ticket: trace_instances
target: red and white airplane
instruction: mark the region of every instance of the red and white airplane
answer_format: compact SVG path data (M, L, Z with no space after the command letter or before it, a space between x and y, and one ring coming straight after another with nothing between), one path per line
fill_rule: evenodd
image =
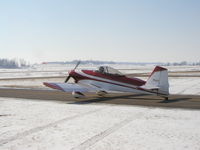
M75 71L78 66L81 62L78 62L74 69L69 72L69 76L66 79L64 83L54 83L44 82L43 84L48 87L66 92L72 92L72 95L76 98L84 97L85 95L82 93L93 92L94 92L101 96L103 96L108 93L125 92L131 93L152 94L157 95L163 97L167 100L169 95L168 71L167 69L159 66L156 66L153 71L149 77L147 81L142 80L137 78L131 78L124 75L122 73L115 69L111 67L107 66L101 66L96 70L87 70ZM71 77L72 78L73 78L75 83L67 83Z

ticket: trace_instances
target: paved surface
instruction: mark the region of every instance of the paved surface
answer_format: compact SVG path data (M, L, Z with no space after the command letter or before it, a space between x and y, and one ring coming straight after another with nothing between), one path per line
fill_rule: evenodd
M0 97L24 98L26 99L49 100L60 101L65 103L82 104L82 105L90 103L104 103L120 105L139 105L143 106L160 107L180 108L195 109L200 109L200 96L198 95L170 95L169 100L167 101L160 97L152 95L134 94L109 94L105 96L107 97L98 97L97 95L93 94L87 94L85 98L80 99L76 99L72 97L71 93L67 93L58 91L50 90L40 90L20 89L0 89Z

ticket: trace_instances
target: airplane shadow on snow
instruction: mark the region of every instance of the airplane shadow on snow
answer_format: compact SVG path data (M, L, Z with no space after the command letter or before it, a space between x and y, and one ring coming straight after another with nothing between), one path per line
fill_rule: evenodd
M176 98L174 99L164 100L158 103L172 103L182 101L186 101L192 99L190 98Z
M127 95L118 96L102 97L98 97L92 98L88 100L81 100L81 99L77 101L68 103L69 104L82 104L99 103L117 104L133 105L131 104L140 103L149 103L153 101L155 102L153 103L159 103L164 104L173 103L181 101L186 101L190 99L191 98L169 98L169 100L163 100L163 98L161 97L149 97L148 95L144 94L131 94Z
M97 97L92 99L80 101L73 102L71 103L67 103L70 104L83 104L98 103L104 102L108 101L107 102L109 101L111 104L111 101L115 100L119 100L122 101L119 99L132 100L133 98L134 97L145 96L145 94L131 94L129 95L116 96L108 97Z

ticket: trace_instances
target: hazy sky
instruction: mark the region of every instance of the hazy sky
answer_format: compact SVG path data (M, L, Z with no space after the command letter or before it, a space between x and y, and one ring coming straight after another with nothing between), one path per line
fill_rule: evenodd
M184 60L189 61L200 61L200 1L198 0L108 0L5 0L0 1L0 58L23 58L30 62L57 61L65 61L77 59L107 60L118 61L145 62L155 62L180 61Z

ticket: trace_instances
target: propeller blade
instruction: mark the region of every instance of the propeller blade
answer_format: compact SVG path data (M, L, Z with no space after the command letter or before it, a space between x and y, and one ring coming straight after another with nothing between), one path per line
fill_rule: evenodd
M81 61L78 61L76 65L73 70L74 70L80 65ZM71 77L70 75L68 77L67 75L67 79L66 77L65 83L67 83Z
M68 76L65 81L65 83L67 83L71 76Z
M74 70L80 65L81 61L78 61L74 69L72 70Z

